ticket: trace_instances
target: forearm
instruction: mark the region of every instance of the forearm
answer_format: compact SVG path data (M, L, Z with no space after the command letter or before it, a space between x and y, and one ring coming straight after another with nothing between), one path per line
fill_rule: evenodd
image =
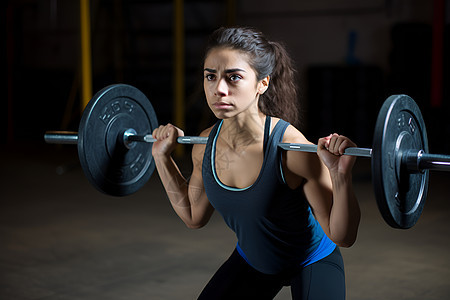
M192 223L192 207L189 198L189 186L187 181L181 173L171 156L160 155L162 156L154 157L157 170L170 202L174 210L187 226Z
M351 175L335 174L331 174L331 177L333 189L333 202L330 215L330 222L329 226L330 230L330 235L335 242L340 246L346 247L350 247L356 240L360 219L360 210L359 205L353 190Z

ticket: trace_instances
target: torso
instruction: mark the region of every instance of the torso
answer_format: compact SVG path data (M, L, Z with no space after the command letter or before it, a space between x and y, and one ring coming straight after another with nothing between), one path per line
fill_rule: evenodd
M237 151L240 147L230 147L224 140L220 141L222 132L220 122L216 126L210 133L204 154L202 174L206 194L213 207L223 216L226 223L236 233L241 249L249 260L250 264L260 271L273 274L284 269L307 262L311 254L317 249L324 235L322 229L313 218L302 188L292 189L283 183L283 179L280 158L282 153L276 144L281 140L286 123L281 123L274 129L279 120L273 120L272 124L273 134L266 138L266 147L264 151L264 132L260 142L251 143L240 148L241 152Z

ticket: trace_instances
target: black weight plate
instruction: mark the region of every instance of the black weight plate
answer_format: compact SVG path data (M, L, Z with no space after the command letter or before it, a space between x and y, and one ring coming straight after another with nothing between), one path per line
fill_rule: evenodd
M136 142L128 149L123 142L123 131L133 129L139 134L150 134L158 125L156 115L150 102L144 94L136 88L128 85L118 84L106 87L97 93L88 104L84 111L79 125L78 150L80 162L84 172L89 181L100 191L110 195L121 196L132 194L141 188L148 180L154 171L155 167L151 151L152 143Z
M372 178L378 207L385 221L391 226L395 228L407 229L415 225L422 212L427 193L429 177L429 171L419 172L408 171L401 161L402 155L408 150L412 150L428 152L428 140L424 121L419 108L411 97L404 95L395 95L389 97L383 105L379 113L374 132L372 155Z

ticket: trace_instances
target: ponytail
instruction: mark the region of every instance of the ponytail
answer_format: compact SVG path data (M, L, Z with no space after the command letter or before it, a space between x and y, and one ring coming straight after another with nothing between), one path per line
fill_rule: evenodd
M293 63L289 55L285 49L280 43L274 42L269 42L273 48L275 60L274 68L270 76L270 80L269 87L265 93L260 96L259 103L259 108L264 114L279 117L297 127L300 125L299 116L299 101L297 97L296 70L293 67Z
M255 70L258 81L270 75L269 87L265 93L260 96L259 103L259 109L266 115L278 117L290 123L295 126L299 126L299 102L297 96L296 71L294 69L292 60L284 47L279 43L267 40L262 33L252 28L246 27L235 27L227 28L223 27L216 30L210 37L206 51L205 58L212 49L221 47L238 50L249 55L249 65Z

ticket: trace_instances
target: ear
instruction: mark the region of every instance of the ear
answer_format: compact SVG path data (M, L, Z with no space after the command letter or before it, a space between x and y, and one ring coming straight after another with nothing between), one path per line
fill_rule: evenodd
M262 95L268 89L270 80L270 76L268 76L264 78L258 83L258 94Z

